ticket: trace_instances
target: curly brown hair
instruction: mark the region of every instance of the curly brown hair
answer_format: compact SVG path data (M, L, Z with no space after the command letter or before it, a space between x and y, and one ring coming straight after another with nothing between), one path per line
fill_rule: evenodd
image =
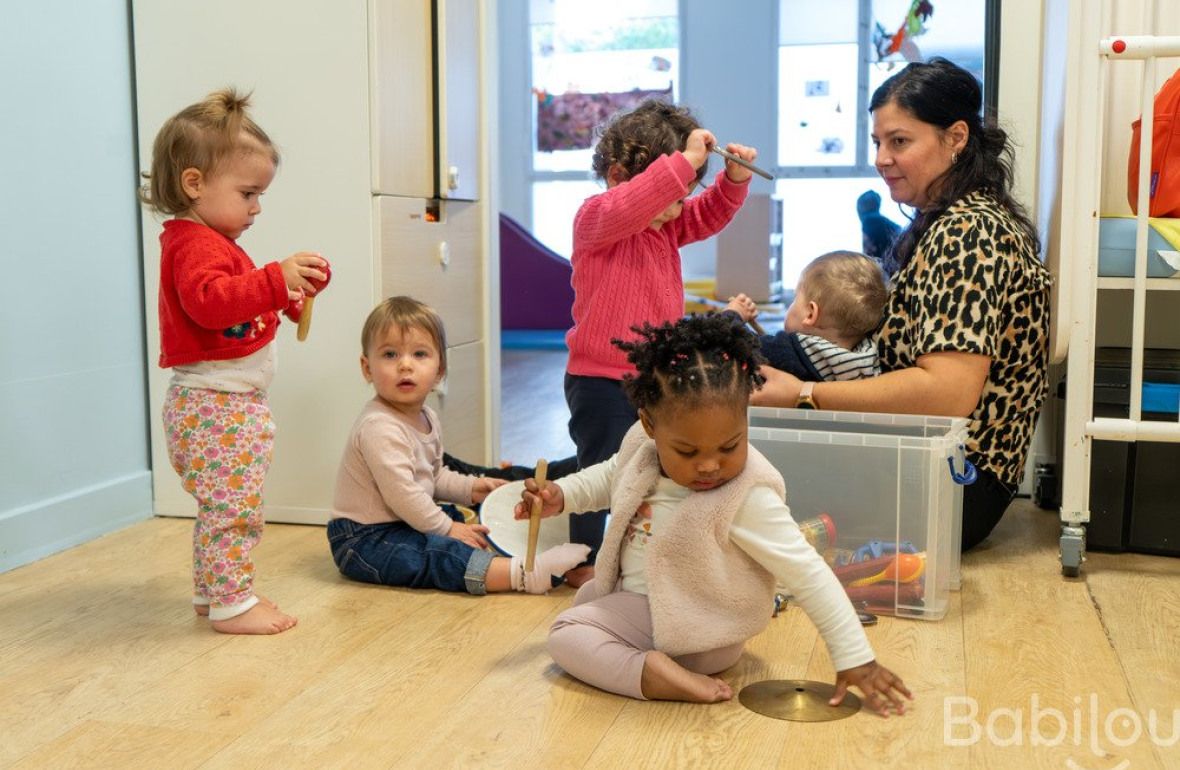
M603 126L598 129L599 139L594 149L592 167L597 178L606 180L611 167L617 164L629 179L642 172L659 157L683 150L689 135L701 126L689 109L656 99L648 99L630 111L617 113ZM696 179L698 183L704 178L708 165L707 161L697 172Z

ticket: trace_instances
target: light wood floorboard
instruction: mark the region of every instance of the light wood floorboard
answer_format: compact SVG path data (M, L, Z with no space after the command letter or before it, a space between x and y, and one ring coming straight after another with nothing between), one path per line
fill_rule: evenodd
M1180 560L1146 556L1091 554L1080 580L1062 580L1056 560L1057 517L1020 500L985 546L963 558L963 587L940 622L884 618L867 631L880 659L903 675L917 696L909 715L885 720L862 713L846 720L814 725L762 718L734 702L712 706L631 701L596 691L562 674L543 649L548 624L573 596L565 587L543 597L504 595L481 598L356 584L339 577L329 558L322 528L272 524L257 551L262 590L301 618L296 630L273 637L228 637L212 632L187 604L190 520L157 518L0 576L0 767L535 767L539 768L656 767L1141 768L1179 769L1174 711L1180 682ZM725 675L735 688L767 678L832 679L827 651L804 615L791 606L751 642L743 659ZM1126 744L1137 720L1143 734ZM1032 724L1034 708L1041 710L1038 734ZM1156 715L1154 737L1147 732L1151 713Z

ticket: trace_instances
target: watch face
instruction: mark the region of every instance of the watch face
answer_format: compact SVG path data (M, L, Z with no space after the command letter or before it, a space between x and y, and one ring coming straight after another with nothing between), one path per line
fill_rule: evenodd
M804 409L811 410L816 408L812 400L810 399L802 400L796 404L796 408L800 409Z

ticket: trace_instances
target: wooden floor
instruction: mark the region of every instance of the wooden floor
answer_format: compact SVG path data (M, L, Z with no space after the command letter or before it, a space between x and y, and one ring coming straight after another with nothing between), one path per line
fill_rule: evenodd
M736 701L712 706L631 701L591 689L561 674L544 651L546 629L573 594L565 587L543 597L510 595L482 598L348 583L334 570L319 526L271 525L257 553L262 590L301 619L295 630L272 638L217 635L187 606L190 520L157 518L0 576L0 766L24 768L359 767L653 767L1138 768L1180 768L1175 708L1180 687L1180 559L1092 554L1080 580L1062 580L1056 561L1057 518L1022 501L1011 510L988 544L963 559L963 587L946 618L937 622L885 619L867 631L880 659L902 675L917 695L909 715L885 720L862 713L836 723L804 724L773 720L748 711ZM767 678L832 679L829 658L807 618L794 607L770 623L727 677L736 687Z
M533 465L540 457L551 461L574 455L575 448L568 432L569 411L564 398L564 370L569 355L565 350L507 349L501 351L501 390L502 396L501 457L521 465Z

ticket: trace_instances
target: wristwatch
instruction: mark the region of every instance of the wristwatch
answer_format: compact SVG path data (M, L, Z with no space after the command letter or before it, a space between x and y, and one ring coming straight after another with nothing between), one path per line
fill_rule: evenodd
M813 395L813 390L816 383L808 381L803 383L798 397L795 404L795 408L804 409L817 409L821 408Z

